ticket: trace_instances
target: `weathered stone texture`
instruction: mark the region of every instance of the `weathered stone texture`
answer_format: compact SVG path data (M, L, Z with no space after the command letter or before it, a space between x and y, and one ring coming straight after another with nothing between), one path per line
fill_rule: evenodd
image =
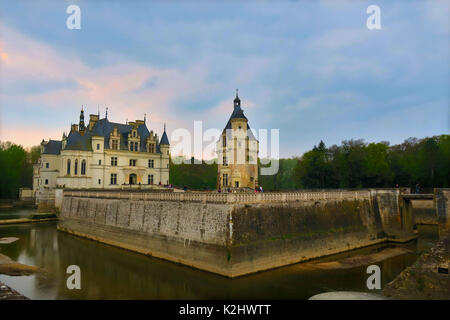
M111 199L72 197L64 197L59 229L106 243L192 266L201 269L232 277L281 266L377 243L386 240L382 215L389 221L398 213L397 204L392 204L392 192L389 196L379 197L379 201L356 197L330 200L315 200L254 203L250 204L230 203L212 203L201 201L184 201ZM389 209L382 207L394 205Z
M437 214L438 219L439 231L440 238L445 238L449 232L450 234L450 208L449 204L450 196L450 189L435 189L434 196L435 206Z

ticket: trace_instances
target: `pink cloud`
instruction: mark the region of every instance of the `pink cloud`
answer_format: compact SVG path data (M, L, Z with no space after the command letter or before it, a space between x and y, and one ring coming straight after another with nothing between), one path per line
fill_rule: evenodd
M0 126L0 141L4 142L6 141L10 141L16 144L22 145L23 147L28 148L34 146L39 145L42 139L47 140L51 139L54 140L61 140L62 134L65 129L67 133L68 128L58 127L49 128L22 126L20 127L16 126Z
M161 68L125 61L118 61L113 65L106 66L99 68L93 68L87 65L77 57L66 52L62 52L30 38L4 25L0 24L3 33L0 45L0 85L32 80L41 81L58 81L78 84L76 88L57 88L49 91L28 93L18 95L14 93L2 92L2 102L18 100L30 106L43 106L68 115L67 123L61 123L61 127L68 127L68 123L73 120L73 113L84 105L88 114L97 112L98 105L104 113L105 107L109 107L109 114L114 121L123 122L127 120L143 119L144 114L161 128L164 122L169 122L171 127L182 126L184 120L179 120L173 113L176 106L176 101L199 92L208 88L206 67L194 64L189 68L181 71L170 68ZM15 128L9 128L3 132L9 132L2 139L10 139L26 142L25 134L32 135ZM42 135L47 139L44 128L34 131L41 141ZM151 80L157 84L153 87L146 89L145 84ZM3 103L2 108L9 107ZM63 132L59 131L57 139ZM8 120L3 118L4 123Z

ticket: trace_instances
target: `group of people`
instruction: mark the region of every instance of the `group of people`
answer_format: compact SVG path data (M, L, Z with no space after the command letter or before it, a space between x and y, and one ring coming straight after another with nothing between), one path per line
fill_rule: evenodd
M262 186L256 186L255 188L255 192L263 192L263 190ZM228 189L227 187L226 192L230 193L232 191L229 187ZM221 187L219 187L218 190L219 193L223 192L222 191Z
M263 190L262 186L256 186L255 188L255 192L263 192Z
M412 192L416 194L420 194L421 192L421 188L420 184L417 183L412 191ZM396 183L395 187L396 189L400 188L398 183L397 185Z

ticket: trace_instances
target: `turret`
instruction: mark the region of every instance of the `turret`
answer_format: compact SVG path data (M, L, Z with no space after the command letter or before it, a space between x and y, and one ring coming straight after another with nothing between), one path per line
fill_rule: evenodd
M234 100L234 109L235 111L240 109L241 108L240 106L241 102L238 96L238 89L236 89L236 96Z
M258 169L257 161L258 153L258 142L251 131L246 117L241 107L241 101L238 95L238 91L236 88L236 96L233 102L233 111L224 129L220 138L217 142L216 147L218 159L218 181L217 185L220 187L233 187L237 188L246 187L253 188L257 185Z
M65 133L64 131L61 142L61 146L62 150L64 150L66 146L67 142L67 137Z
M85 129L84 116L84 114L83 105L80 113L79 129L79 133L82 135L84 135L85 131L86 127Z
M166 126L164 123L164 131L161 138L160 143L160 149L163 156L169 156L169 151L170 145L169 140L167 136L166 130Z

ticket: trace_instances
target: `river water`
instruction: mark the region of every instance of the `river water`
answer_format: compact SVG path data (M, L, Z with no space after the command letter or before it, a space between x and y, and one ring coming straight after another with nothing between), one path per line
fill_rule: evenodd
M46 272L28 276L12 276L0 275L0 280L22 294L32 299L306 299L316 294L329 291L369 291L366 287L367 274L366 270L367 266L336 270L310 270L301 263L234 279L230 279L174 263L146 256L70 235L56 230L56 222L6 225L0 225L0 237L16 237L20 239L10 244L0 244L0 254L6 255L18 262L43 268ZM420 239L401 245L414 251L379 262L382 286L392 280L404 269L415 261L420 253L433 245L438 239L436 226L419 226ZM66 270L69 265L78 265L81 270L81 290L69 290L66 285L67 275ZM374 246L328 257L317 261L330 261L363 254L374 253L393 244ZM0 218L25 217L34 212L30 210L0 211Z

